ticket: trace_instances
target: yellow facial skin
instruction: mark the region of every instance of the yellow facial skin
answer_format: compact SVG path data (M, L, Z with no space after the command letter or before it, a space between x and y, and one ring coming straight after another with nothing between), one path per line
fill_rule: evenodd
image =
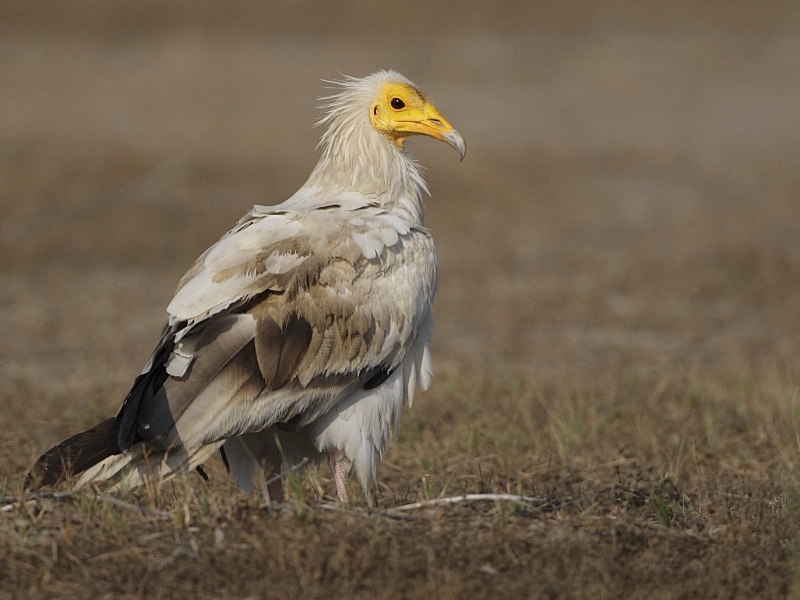
M385 135L401 149L407 136L416 135L426 135L445 142L457 150L463 160L466 150L464 139L441 114L422 91L405 83L390 83L385 86L370 108L370 119L374 128Z

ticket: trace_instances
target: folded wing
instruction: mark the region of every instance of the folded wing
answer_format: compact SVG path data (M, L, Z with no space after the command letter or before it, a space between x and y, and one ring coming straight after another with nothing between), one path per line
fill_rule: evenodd
M252 211L198 259L182 280L168 310L170 317L159 343L143 373L137 378L112 427L101 434L118 436L110 450L93 449L92 459L74 463L75 448L51 449L45 470L52 481L56 463L74 473L85 471L80 482L109 477L130 461L138 463L132 484L154 469L161 475L188 470L204 460L227 438L285 422L299 428L318 420L355 391L379 386L401 365L427 315L435 283L435 260L428 232L368 204L343 206L334 202L311 210L269 209Z

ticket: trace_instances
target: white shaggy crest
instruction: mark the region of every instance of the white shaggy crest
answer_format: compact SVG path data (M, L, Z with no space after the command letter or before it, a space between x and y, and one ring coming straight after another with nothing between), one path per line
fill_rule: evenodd
M327 114L316 124L328 127L319 144L323 149L321 158L305 185L295 196L302 196L305 189L310 188L316 191L322 188L329 192L354 190L368 197L373 197L380 206L403 215L414 223L421 225L424 219L423 194L430 194L416 161L371 125L369 117L370 106L385 85L392 83L404 83L417 89L412 82L395 71L383 70L361 79L349 77L337 82L329 82L340 88L339 93L322 98Z

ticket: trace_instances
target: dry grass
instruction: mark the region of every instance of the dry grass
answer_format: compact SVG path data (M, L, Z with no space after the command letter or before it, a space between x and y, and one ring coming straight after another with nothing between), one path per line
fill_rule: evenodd
M415 144L434 192L428 216L440 253L435 385L406 414L401 434L382 463L378 511L323 509L334 491L326 468L288 479L288 504L272 509L239 494L217 460L208 465L209 484L194 476L122 495L123 500L170 513L168 520L138 514L83 492L71 501L41 500L0 512L0 598L136 597L471 598L796 598L800 519L800 250L800 74L800 13L794 3L560 3L558 8L437 4L433 24L399 37L376 9L352 1L338 13L246 2L230 13L214 4L68 3L55 12L35 2L5 3L0 44L0 378L0 496L16 493L36 453L114 411L157 340L165 307L181 272L251 204L280 202L298 186L314 164L317 80L393 66L418 82L465 135L471 152L461 165L443 146ZM394 505L466 493L511 493L544 498L545 504L474 503L388 515Z

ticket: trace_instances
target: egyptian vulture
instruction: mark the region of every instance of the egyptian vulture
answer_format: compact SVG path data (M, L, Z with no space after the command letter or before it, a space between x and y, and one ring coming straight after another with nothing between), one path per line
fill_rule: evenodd
M428 191L418 168L402 147L410 135L426 135L445 142L465 156L465 141L419 88L397 72L382 71L361 79L347 78L327 101L321 159L304 185L279 206L256 206L200 257L179 282L177 292L167 308L168 321L150 360L137 378L117 415L59 444L40 457L29 475L28 485L51 485L75 474L78 486L110 478L127 467L121 482L131 487L152 479L160 481L196 468L218 450L244 491L281 470L282 458L294 465L302 457L329 458L339 499L347 502L346 475L353 469L368 497L376 481L378 461L400 420L403 404L411 405L416 387L427 389L431 376L430 342L433 324L431 305L436 289L437 265L431 233L424 227L423 195ZM283 499L280 480L268 489L272 500Z

